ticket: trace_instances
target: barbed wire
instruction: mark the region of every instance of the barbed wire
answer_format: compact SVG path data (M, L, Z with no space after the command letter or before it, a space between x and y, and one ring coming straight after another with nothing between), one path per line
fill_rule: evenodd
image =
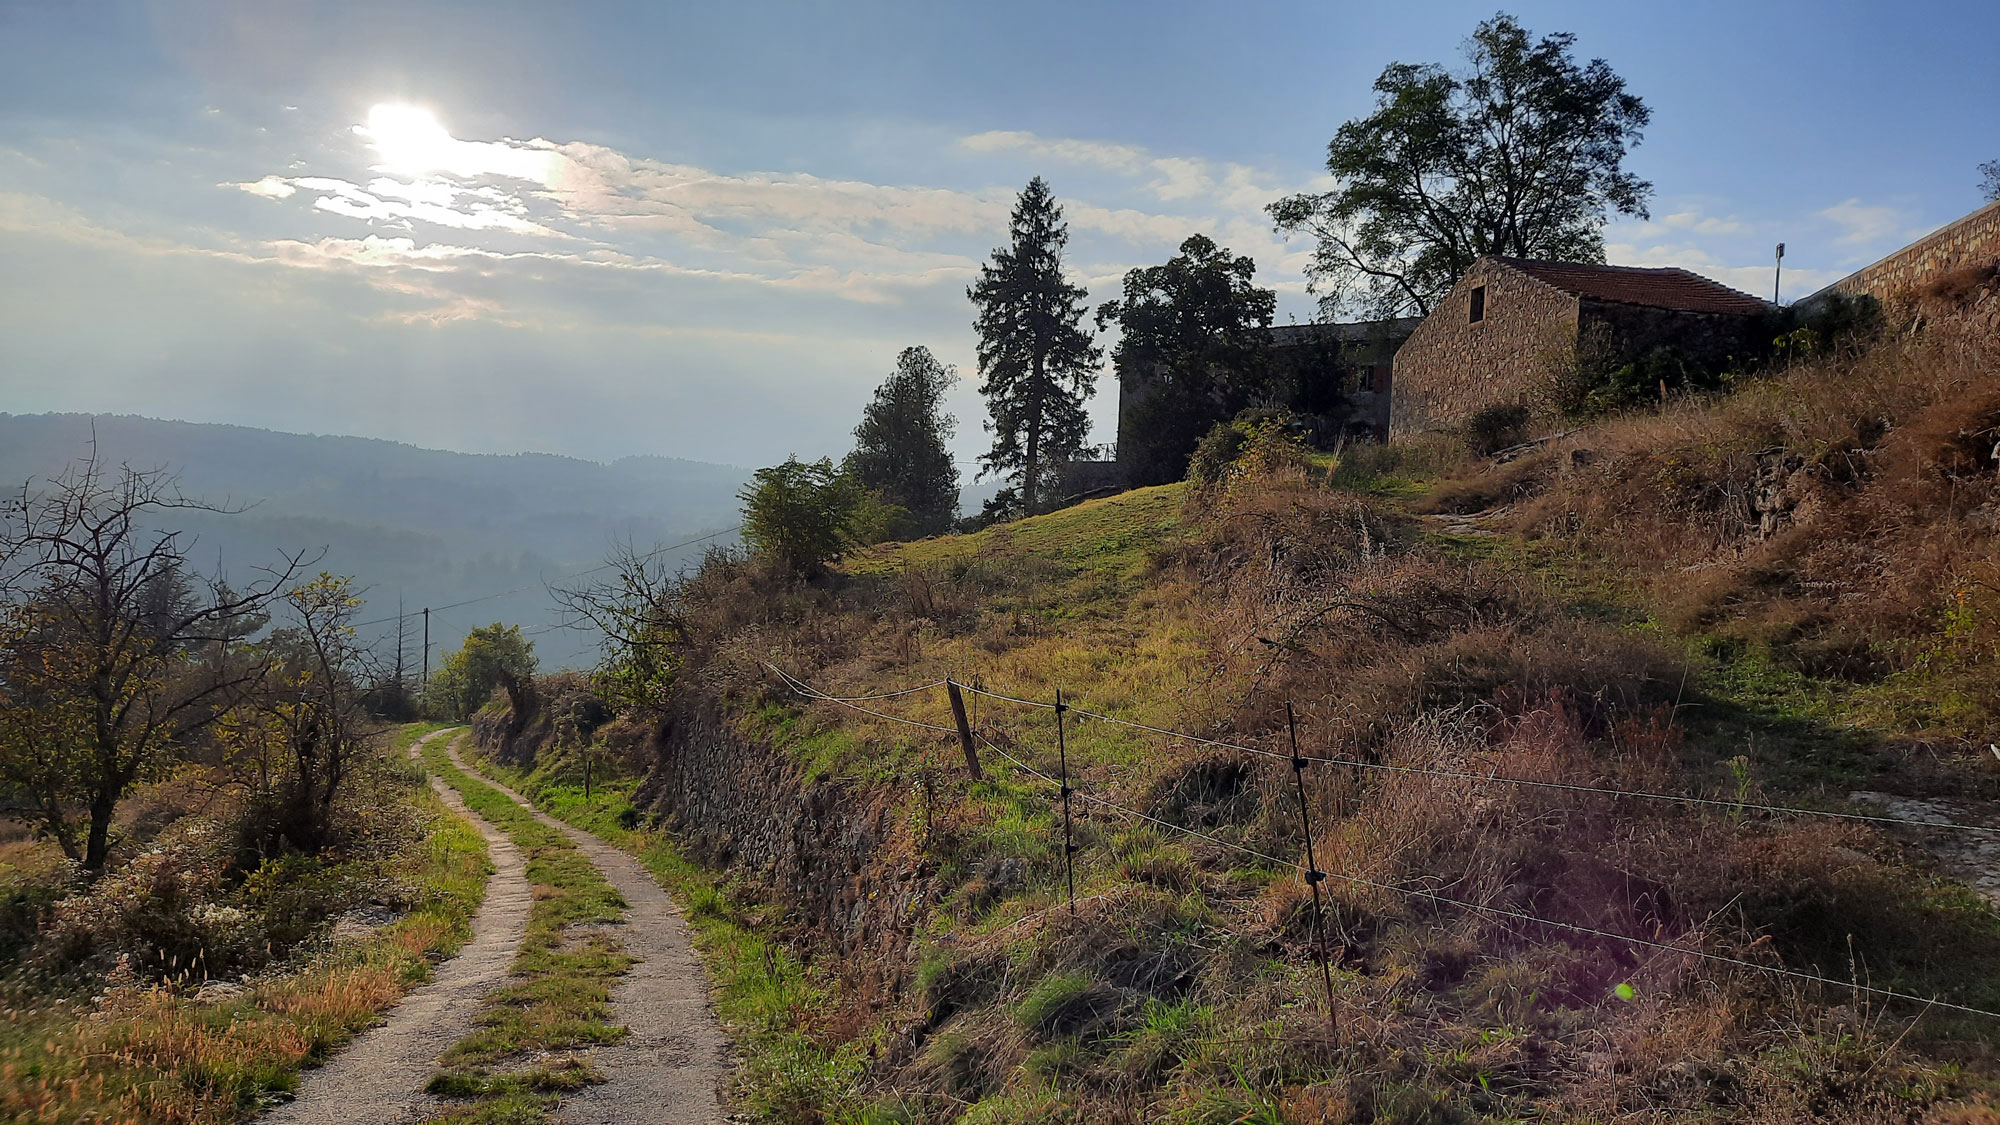
M1942 1009L1999 1020L2000 1011L1820 975L1611 931L1448 896L1421 888L1397 885L1339 872L1314 871L1303 865L1117 803L1065 784L1017 757L980 732L973 733L984 746L1020 770L1095 805L1301 873L1310 879L1315 875L1374 890L1395 894L1534 926L1540 926L1659 952L1687 956L1718 964L1925 1006L1925 1010ZM954 735L958 730L867 709L826 694L766 662L766 666L801 694L820 702L831 702L893 721ZM1157 732L1288 759L1291 755L1208 740L1160 728L1146 727ZM1511 780L1487 775L1453 775L1473 780ZM1011 699L995 693L980 691L991 698ZM1928 827L1927 822L1902 822ZM1815 810L1795 810L1812 815Z
M1306 762L1464 781L1496 783L1601 796L1647 800L1720 808L1732 811L1755 811L1775 814L1826 818L1868 823L1977 832L2000 832L2000 828L1940 820L1935 821L1726 799L1514 777L1371 761L1364 759L1301 755ZM1065 705L1069 713L1094 720L1135 728L1188 742L1289 761L1292 756L1285 752L1205 737ZM1053 705L1021 700L960 684L961 689L993 698L1045 708Z

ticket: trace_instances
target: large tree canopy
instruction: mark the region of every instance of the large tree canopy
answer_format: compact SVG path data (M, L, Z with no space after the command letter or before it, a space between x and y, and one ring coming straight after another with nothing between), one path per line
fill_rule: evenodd
M854 433L856 445L846 462L847 469L861 485L904 511L890 532L899 536L935 535L949 529L956 516L959 495L958 472L945 443L953 434L956 419L941 410L943 395L957 380L956 369L938 361L926 347L909 347L899 354L896 370L877 389Z
M1112 357L1129 406L1120 426L1120 460L1132 466L1133 484L1167 483L1184 477L1189 455L1211 426L1267 395L1268 349L1262 329L1269 327L1275 311L1275 292L1253 285L1255 263L1197 234L1182 242L1179 254L1163 265L1131 270L1125 275L1121 299L1102 304L1096 317L1100 327L1115 321L1122 331Z
M1018 482L1024 509L1034 513L1050 467L1075 456L1089 431L1083 404L1093 389L1101 353L1083 324L1087 290L1064 279L1061 257L1069 233L1046 182L1036 176L1023 191L1011 216L1010 245L996 249L967 295L975 306L981 391L988 400L994 444L981 463L984 472L1012 475Z
M1601 58L1580 66L1571 54L1575 36L1564 32L1535 39L1512 17L1502 13L1479 25L1466 47L1467 69L1454 74L1437 65L1390 64L1377 79L1375 112L1343 125L1329 145L1327 168L1337 182L1332 192L1292 195L1268 207L1281 233L1313 235L1319 241L1311 273L1329 315L1356 308L1377 315L1426 314L1472 262L1484 254L1583 262L1603 261L1602 229L1610 211L1644 217L1651 185L1623 169L1627 149L1639 141L1651 112Z

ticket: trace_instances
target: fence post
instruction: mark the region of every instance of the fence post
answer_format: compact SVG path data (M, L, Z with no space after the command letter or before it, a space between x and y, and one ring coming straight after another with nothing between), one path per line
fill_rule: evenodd
M1074 843L1071 810L1071 798L1074 791L1069 783L1066 755L1066 742L1063 716L1068 708L1058 687L1056 694L1055 708L1058 731L1059 756L1061 776L1061 795L1064 824L1064 854L1069 904L1073 919L1077 914L1075 896L1073 857L1077 849Z
M1305 839L1308 864L1306 878L1312 892L1314 908L1314 923L1317 951L1326 996L1327 1016L1330 1036L1337 1031L1334 996L1327 944L1327 926L1322 903L1321 884L1326 875L1318 868L1308 801L1303 780L1305 769L1308 763L1299 750L1293 702L1287 700L1286 711L1291 748L1291 759Z
M970 777L974 781L982 780L983 776L959 683L953 680L946 681L954 719Z

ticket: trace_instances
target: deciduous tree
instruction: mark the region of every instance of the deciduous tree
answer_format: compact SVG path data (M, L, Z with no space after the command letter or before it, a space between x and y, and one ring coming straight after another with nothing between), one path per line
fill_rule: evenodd
M200 588L192 581L180 533L162 528L177 510L223 511L181 495L169 474L126 469L108 475L93 455L39 487L32 481L0 508L0 591L11 603L5 630L5 676L0 678L0 784L35 795L37 816L46 831L88 870L99 870L107 858L116 808L131 786L162 771L174 747L215 722L261 673L256 663L232 658L230 645L286 587L300 560L286 557L239 592L218 581Z
M986 428L995 436L991 451L981 459L982 472L1009 475L1016 480L1025 510L1037 511L1050 467L1075 457L1089 430L1084 405L1093 388L1101 354L1084 325L1087 291L1064 278L1061 258L1068 236L1061 209L1039 176L1025 187L1011 216L1009 245L996 250L967 294L977 309L978 363L991 418Z
M1196 445L1216 422L1227 419L1267 394L1268 350L1262 329L1269 327L1275 310L1275 292L1254 286L1255 263L1198 234L1182 242L1179 254L1163 265L1128 271L1121 298L1099 307L1097 325L1118 324L1122 334L1111 356L1121 384L1128 394L1130 416L1121 419L1121 440L1136 447L1119 449L1120 460L1132 466L1133 484L1158 484L1182 479Z
M496 622L470 631L459 649L446 654L426 691L427 710L441 717L463 721L483 705L498 687L506 692L517 720L525 722L532 705L530 696L537 667L533 643L524 636L519 627Z
M1393 63L1375 81L1375 112L1342 125L1328 147L1327 168L1337 182L1333 191L1290 196L1268 207L1281 233L1312 235L1319 242L1311 272L1329 316L1355 304L1377 315L1426 314L1474 260L1485 254L1593 263L1603 260L1602 228L1610 211L1644 217L1652 185L1623 169L1627 149L1639 141L1651 112L1601 58L1580 65L1571 54L1575 36L1562 32L1535 39L1512 17L1503 13L1479 25L1466 47L1467 69L1454 74L1437 65Z

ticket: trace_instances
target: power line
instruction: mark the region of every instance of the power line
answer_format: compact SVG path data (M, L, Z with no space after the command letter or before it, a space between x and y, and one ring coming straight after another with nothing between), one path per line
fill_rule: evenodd
M428 607L432 613L440 613L548 586L548 580L542 579L533 583L440 606ZM693 546L726 535L740 531L742 524L732 528L712 533L685 542L658 548L638 557L636 561L645 561L663 554ZM351 627L356 629L394 622L415 615L405 613L356 623ZM609 562L564 576L563 580L570 580L617 567L620 562Z

